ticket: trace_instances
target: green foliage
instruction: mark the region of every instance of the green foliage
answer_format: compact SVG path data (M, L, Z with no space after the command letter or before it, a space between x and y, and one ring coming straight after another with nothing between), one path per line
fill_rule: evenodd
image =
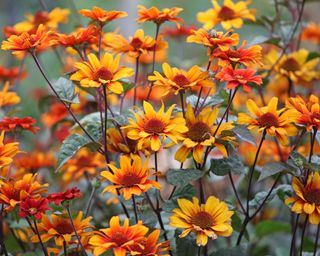
M195 243L195 238L193 233L183 238L180 238L179 236L181 232L180 233L177 229L175 232L176 248L176 254L174 255L181 256L193 256L197 255L198 248L196 244Z
M222 176L226 175L230 172L237 174L241 174L245 173L246 168L243 164L240 158L236 155L233 155L228 158L216 159L211 159L210 171L214 173L214 174L218 176Z
M292 170L292 168L288 165L286 163L276 162L271 162L273 163L269 163L262 167L262 168L260 171L260 175L258 181L259 182L269 177L282 172L291 172Z
M166 200L163 205L163 207L162 207L164 211L171 213L173 209L178 207L177 200L177 199L181 198L190 199L194 196L196 195L196 191L194 187L192 185L188 184L187 185L182 187L178 187L173 194L170 200Z
M290 224L285 222L274 220L264 220L266 221L262 221L256 225L256 230L255 228L256 234L257 236L261 237L271 235L277 233L290 233L291 229L291 228Z
M246 126L242 125L236 125L232 130L235 134L235 136L239 139L243 141L245 141L251 144L256 146L256 142L253 136L249 130L248 130Z
M67 79L63 77L60 77L58 80L53 83L53 86L62 101L72 104L76 104L80 103L79 100L78 96L79 95L75 94L75 86L72 81Z
M170 169L167 173L167 180L169 184L176 186L184 186L188 184L193 181L197 180L203 176L205 174L202 171L194 169Z
M221 248L215 252L211 254L209 255L211 256L246 256L245 249L243 246L237 246L233 247L229 247Z

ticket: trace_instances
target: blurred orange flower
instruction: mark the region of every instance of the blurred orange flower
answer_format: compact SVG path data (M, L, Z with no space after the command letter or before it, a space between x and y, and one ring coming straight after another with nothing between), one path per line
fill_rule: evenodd
M36 134L39 130L40 128L33 125L36 123L36 120L30 117L26 117L22 118L15 117L9 118L11 117L6 117L1 120L0 121L0 130L8 131L15 130L26 130L30 131L34 134Z
M6 143L4 142L5 132L6 131L1 131L0 138L0 169L8 165L13 162L13 158L19 151L19 144L18 142L14 142Z
M303 30L301 35L301 39L305 41L315 42L313 43L318 44L320 43L320 24L318 24L314 22L310 22Z
M64 118L68 116L68 111L65 106L61 103L60 102L56 102L52 104L51 104L50 108L48 112L42 114L41 119L42 123L48 127L50 127L55 124L59 121L63 120Z
M9 92L9 82L7 82L3 87L3 88L0 92L0 107L3 107L15 105L19 103L20 103L21 98L18 96L16 92Z
M21 154L16 158L13 165L19 169L23 169L26 172L33 172L37 171L42 168L51 168L55 166L56 162L55 156L50 152L35 151L25 154Z

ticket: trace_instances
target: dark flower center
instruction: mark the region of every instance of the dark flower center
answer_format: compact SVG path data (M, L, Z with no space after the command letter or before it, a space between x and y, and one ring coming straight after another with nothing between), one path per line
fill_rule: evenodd
M281 66L281 68L285 69L285 70L293 72L296 71L300 70L300 64L293 58L288 58L288 59L284 61L284 62Z
M228 20L234 18L235 14L235 12L230 8L226 6L222 6L218 14L218 17L222 20Z
M113 76L113 73L111 71L104 67L103 67L99 69L95 72L94 77L94 79L97 81L99 81L99 79L108 80L112 80Z
M135 185L135 184L139 184L141 180L141 177L138 176L134 173L126 173L122 178L122 185L129 187Z
M264 127L270 127L275 126L276 128L279 124L278 118L273 114L268 112L259 117L257 120L259 124L259 126Z
M306 200L310 203L315 203L316 205L320 205L320 190L318 189L309 189L304 192L304 196Z
M203 229L211 228L214 223L213 217L208 213L204 211L200 211L191 218L191 222L192 224L197 226Z
M153 119L148 120L144 126L144 129L146 132L155 134L162 133L165 127L163 122L161 120L153 118Z
M177 74L173 79L173 80L177 85L182 86L188 85L191 82L182 74Z
M187 133L187 137L196 142L201 142L206 140L210 138L211 134L211 130L209 126L206 124L202 122L198 122L189 127L189 131Z
M140 48L142 46L143 42L138 38L133 38L130 44L130 45L136 49Z
M120 231L116 231L118 232L113 233L111 237L112 242L116 243L119 247L120 246L125 243L128 242L128 238L125 235L125 234Z
M49 20L48 13L46 12L40 11L36 13L34 17L34 24L38 25L41 24L45 23Z
M61 222L57 224L56 223L55 230L60 234L72 234L74 231L72 226L70 222L68 221L70 220L66 220Z
M235 50L228 50L226 53L229 58L240 58L241 56L240 52Z

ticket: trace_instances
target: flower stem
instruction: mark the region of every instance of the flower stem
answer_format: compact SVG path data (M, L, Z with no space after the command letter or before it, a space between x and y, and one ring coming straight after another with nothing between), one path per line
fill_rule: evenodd
M5 245L3 231L3 212L4 206L5 205L1 204L0 217L0 242L1 246L0 253L2 253L6 256L8 256L8 253Z
M303 250L304 237L306 229L307 229L308 219L308 214L305 218L305 219L302 231L301 237L300 252L300 256L302 256Z
M157 151L155 151L154 156L155 172L156 172L155 181L158 182L158 166L157 155ZM159 203L159 199L157 196L156 201L156 207L157 211L159 211L159 207L160 207Z
M139 72L139 60L140 56L139 54L138 57L136 57L135 73L134 84L134 91L133 106L137 105L136 104L137 96L137 84Z
M183 118L185 118L185 114L184 99L184 95L183 97L184 92L182 91L179 92L180 96L181 106L182 110Z
M135 195L132 195L132 202L134 211L135 221L137 223L138 223L138 219L137 210L136 206Z
M296 234L298 227L299 219L300 215L298 214L296 218L296 219L292 235L292 238L290 248L290 254L289 254L290 256L295 254L296 241L295 237L296 239Z
M318 244L319 235L320 231L320 224L318 224L316 236L315 241L314 247L313 256L316 256L317 252Z
M236 198L244 214L246 214L246 211L242 203L239 195L236 189L235 185L231 172L228 173L228 174L231 185Z
M83 252L86 256L88 256L85 249L83 245L76 229L74 225L74 224L70 210L69 205L65 205L67 206L65 207L67 211L70 222L74 231L78 241Z
M45 256L48 256L48 253L43 243L38 229L36 220L35 219L34 217L33 221L35 229L36 232L35 232L39 240L43 251Z
M63 244L64 256L68 256L67 249L66 241L64 239Z

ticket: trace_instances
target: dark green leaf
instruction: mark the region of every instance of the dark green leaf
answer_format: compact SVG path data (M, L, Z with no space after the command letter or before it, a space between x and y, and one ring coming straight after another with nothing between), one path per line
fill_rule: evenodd
M259 182L269 177L281 172L288 171L288 172L292 171L294 172L290 166L284 163L278 162L272 162L274 163L269 163L262 167L262 168L260 171L261 173L259 177L258 182Z
M309 61L316 58L320 58L320 53L318 52L310 52L307 58L307 61Z
M276 233L290 233L291 229L291 228L290 224L285 222L274 220L266 220L261 222L256 225L256 234L260 237L266 236L269 235Z
M305 157L297 152L293 151L295 152L293 152L290 154L290 158L292 159L294 163L297 167L302 169L304 166L306 162L306 161Z
M222 248L211 254L209 255L212 256L247 256L247 255L243 246L237 246L235 247L228 247Z
M162 207L165 212L169 212L171 213L173 209L178 207L177 200L177 199L181 198L190 199L188 200L192 199L192 197L196 195L196 191L194 187L192 185L188 184L185 186L176 188L176 189L172 196L170 200L166 200L163 205L163 207Z
M122 79L124 80L120 80L120 81L122 84L124 92L126 92L133 88L133 87L136 85L128 80Z
M180 238L179 236L181 232L180 233L177 229L175 233L176 243L176 254L174 255L181 256L193 256L197 255L197 252L198 248L195 243L195 238L193 234L193 233L183 238Z
M194 169L170 169L167 173L167 180L169 184L179 186L184 186L193 181L197 180L204 175L204 172Z
M60 77L58 80L53 83L53 86L56 91L58 94L61 100L68 103L77 104L79 103L79 99L77 94L75 94L75 86L72 81L67 79L63 77Z
M236 125L232 130L236 135L239 139L247 142L251 144L256 146L256 142L253 136L249 130L248 130L246 126L240 125Z
M238 174L242 174L246 172L245 171L246 167L243 164L239 157L235 155L233 155L228 158L216 159L211 159L210 171L219 176L223 176L229 173L230 172Z

